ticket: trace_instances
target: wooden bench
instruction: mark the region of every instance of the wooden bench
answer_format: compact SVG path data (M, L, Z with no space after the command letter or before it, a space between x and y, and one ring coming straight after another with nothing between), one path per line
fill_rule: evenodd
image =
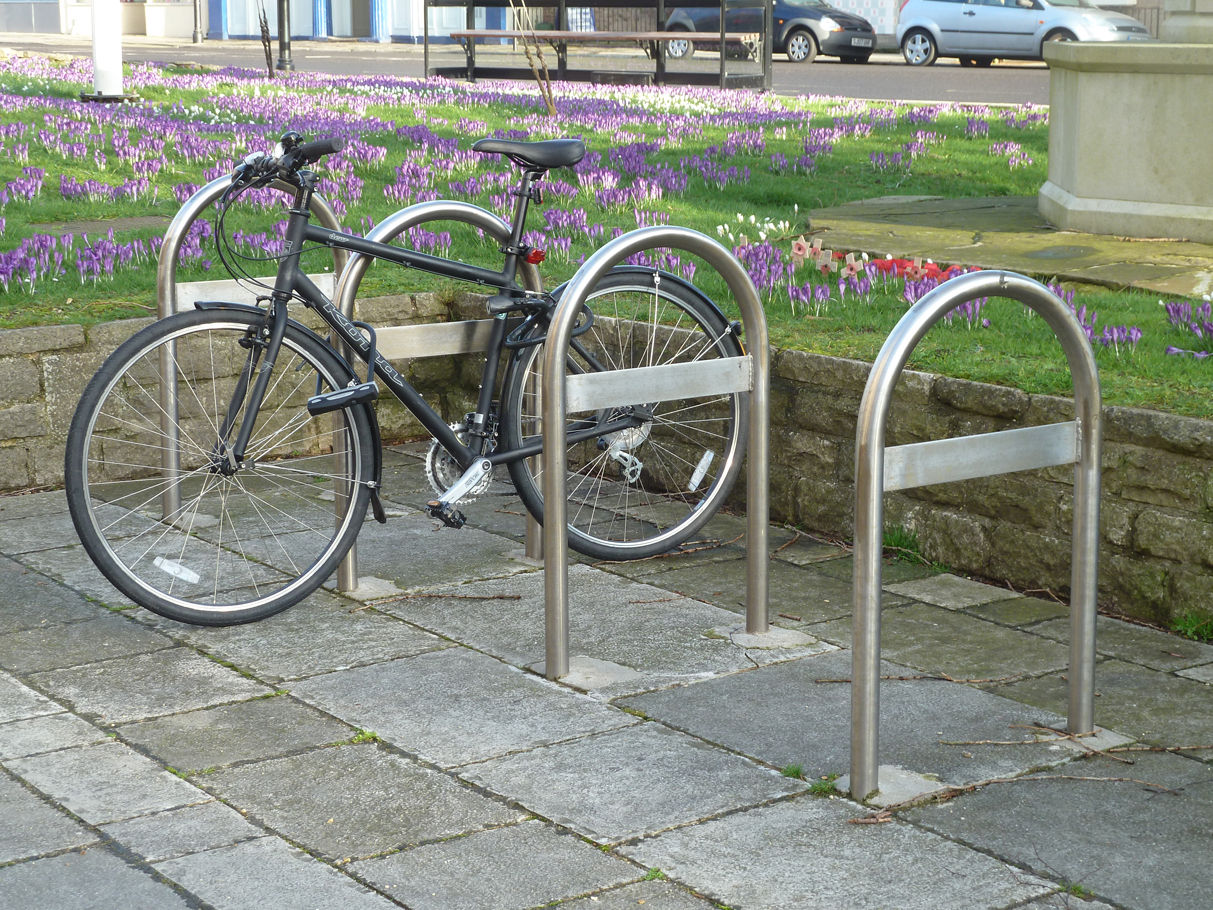
M533 32L509 29L468 29L450 32L450 37L462 45L466 55L466 67L432 68L428 74L463 77L472 82L479 78L515 78L532 75L530 68L478 66L476 60L477 40L489 39L531 42L540 41L555 48L557 60L555 69L549 71L553 79L563 81L666 83L718 85L722 87L762 87L762 76L750 74L726 74L723 54L719 73L689 72L668 73L665 66L664 45L673 40L684 40L700 45L722 47L721 33L704 33L681 30L669 31L582 31L541 29ZM638 45L655 64L654 70L618 70L612 71L572 69L568 66L567 52L569 45ZM736 46L752 60L760 49L760 36L756 33L725 33L723 44Z

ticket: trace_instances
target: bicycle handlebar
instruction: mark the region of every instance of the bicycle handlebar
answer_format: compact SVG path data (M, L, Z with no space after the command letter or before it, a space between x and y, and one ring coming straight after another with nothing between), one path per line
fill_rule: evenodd
M276 179L281 179L296 185L299 171L323 157L341 150L345 144L345 139L335 137L304 143L302 135L292 130L283 135L273 154L268 155L262 152L252 153L233 171L232 184L224 197L225 201L233 191L247 187L258 187L267 185Z

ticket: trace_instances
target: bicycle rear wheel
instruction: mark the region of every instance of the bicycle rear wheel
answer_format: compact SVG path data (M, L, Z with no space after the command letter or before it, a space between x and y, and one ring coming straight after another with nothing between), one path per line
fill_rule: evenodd
M747 438L749 393L729 393L636 404L600 412L567 415L569 432L590 422L606 422L626 413L642 415L642 424L570 444L567 453L568 538L570 547L593 558L615 560L639 559L668 551L694 535L724 502L740 470ZM614 370L742 356L743 350L731 327L712 304L676 277L648 269L622 267L607 274L586 300L594 318L590 330L574 339L568 363L569 372ZM502 410L503 444L508 450L539 436L542 418L539 399L542 343L516 351L506 378ZM510 473L522 501L539 522L544 521L541 468L538 458L509 463Z
M65 475L69 509L84 547L103 574L136 603L172 619L196 624L223 625L257 620L287 608L312 592L331 574L354 541L365 515L374 468L374 435L364 406L312 417L305 406L308 396L346 386L349 369L312 333L292 323L288 328L241 467L233 469L223 456L244 415L241 374L249 375L261 366L260 313L225 309L183 313L155 322L131 338L110 357L85 389L68 434ZM169 384L168 406L161 394Z

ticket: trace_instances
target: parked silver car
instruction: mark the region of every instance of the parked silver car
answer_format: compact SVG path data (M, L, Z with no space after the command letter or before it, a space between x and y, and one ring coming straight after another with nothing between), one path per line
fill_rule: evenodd
M995 58L1016 59L1041 59L1043 44L1050 41L1135 41L1152 40L1147 28L1137 20L1125 15L1097 8L1087 0L906 0L901 8L896 37L906 62L916 66L930 65L940 57L956 57L966 66L989 66Z

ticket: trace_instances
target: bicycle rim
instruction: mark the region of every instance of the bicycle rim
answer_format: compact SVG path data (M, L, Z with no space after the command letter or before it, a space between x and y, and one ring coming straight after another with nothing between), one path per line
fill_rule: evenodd
M362 414L343 410L313 418L305 408L308 396L345 385L346 368L320 342L294 327L287 332L241 468L225 467L224 447L234 436L244 412L243 402L232 403L256 345L249 338L262 319L255 313L213 311L182 314L151 325L116 351L86 389L69 434L67 472L69 506L80 537L93 560L112 583L139 604L174 619L202 624L229 624L262 618L296 603L322 583L352 544L366 510L371 462L370 433ZM235 425L225 435L221 430L225 422Z
M607 421L627 412L646 415L641 425L570 444L567 451L567 507L570 547L595 558L619 560L641 558L668 551L695 534L724 501L740 469L748 418L748 394L733 393L655 402L641 400L628 407L593 413L569 414L569 433L589 421ZM740 356L742 348L716 309L667 275L654 280L654 273L628 269L627 274L608 274L586 301L595 316L590 330L574 340L579 351L570 356L571 371L615 370ZM539 372L542 362L542 345L523 349L510 372L504 418L509 448L540 434ZM517 489L527 508L542 521L542 482L539 458L509 465Z

